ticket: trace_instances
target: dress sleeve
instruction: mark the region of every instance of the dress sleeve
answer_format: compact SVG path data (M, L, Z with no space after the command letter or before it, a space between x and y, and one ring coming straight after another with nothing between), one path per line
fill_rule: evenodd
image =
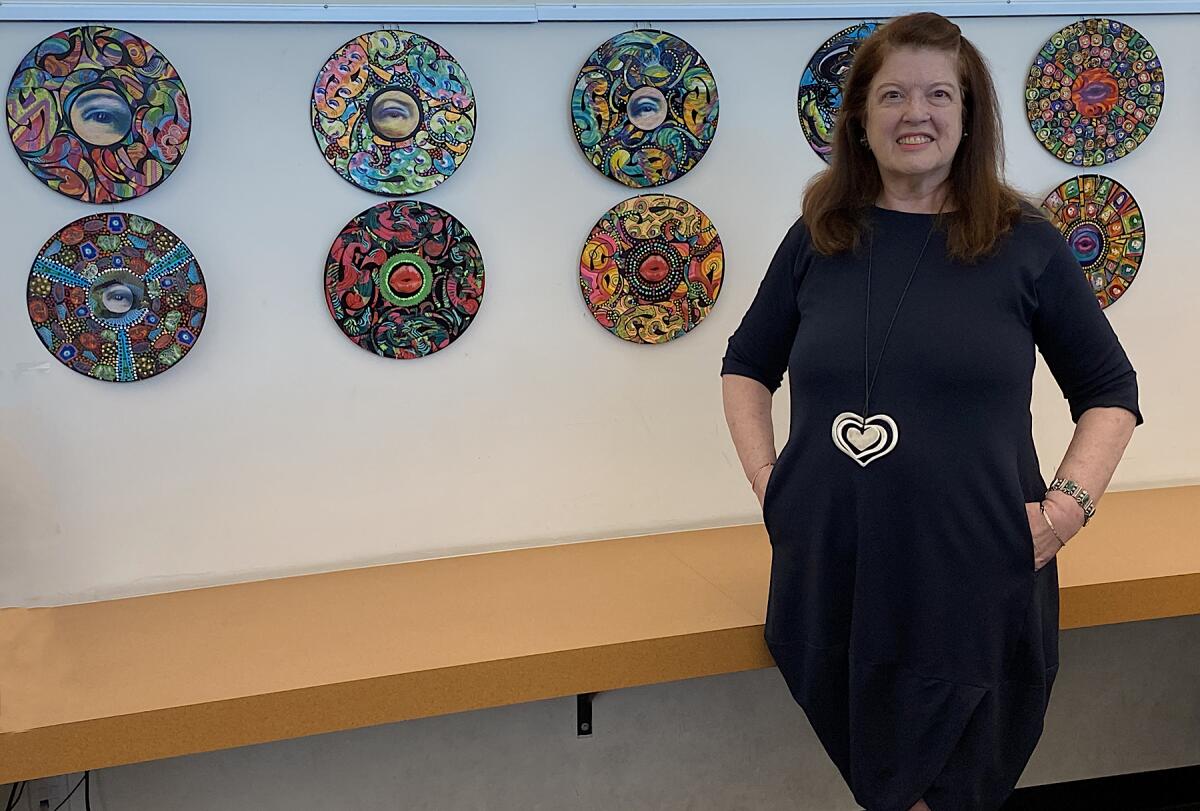
M780 387L799 323L796 295L796 274L797 256L807 242L807 229L798 219L785 236L774 255L754 299L738 327L729 339L720 375L733 374L755 379L773 393Z
M1076 423L1085 411L1094 407L1122 407L1134 414L1137 426L1144 422L1138 404L1138 390L1135 372L1069 247L1061 237L1055 240L1055 245L1047 265L1035 283L1037 302L1032 325L1034 340L1069 405L1072 419Z

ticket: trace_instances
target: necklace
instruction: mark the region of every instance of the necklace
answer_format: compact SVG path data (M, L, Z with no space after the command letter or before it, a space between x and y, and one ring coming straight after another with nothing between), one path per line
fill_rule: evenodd
M874 375L869 376L869 361L868 348L871 280L874 235L873 231L869 242L865 324L864 333L864 375L865 393L862 415L847 410L835 417L832 426L832 438L836 447L847 455L862 467L892 451L898 443L899 429L894 419L885 413L869 416L869 397L879 370L891 331L934 229L932 223L900 297L884 337L877 362Z

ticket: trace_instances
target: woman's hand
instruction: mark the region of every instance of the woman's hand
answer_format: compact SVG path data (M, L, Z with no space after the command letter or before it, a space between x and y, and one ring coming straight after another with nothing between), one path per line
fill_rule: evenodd
M1034 546L1034 571L1038 571L1054 557L1067 541L1077 533L1082 525L1082 521L1053 501L1047 500L1042 503L1036 502L1025 504ZM1049 524L1040 512L1043 504L1056 530L1052 530ZM1057 538L1054 531L1058 532Z

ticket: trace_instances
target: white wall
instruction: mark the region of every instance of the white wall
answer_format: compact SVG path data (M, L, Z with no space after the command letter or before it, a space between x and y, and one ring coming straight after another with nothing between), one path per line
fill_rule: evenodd
M478 136L461 170L424 198L461 218L481 244L488 274L482 312L460 341L433 357L404 363L373 357L344 338L325 310L321 280L325 252L344 222L381 199L345 183L323 162L308 126L307 103L315 73L336 47L369 27L349 25L128 25L168 55L186 82L196 122L183 164L158 190L119 208L152 217L181 235L200 260L211 298L204 332L178 370L132 385L102 384L66 370L45 351L29 325L23 298L28 269L41 243L68 222L97 210L40 187L9 147L0 147L0 187L9 199L0 226L7 259L0 303L0 606L52 604L491 549L755 521L758 516L721 416L718 370L726 339L742 317L776 244L797 212L802 182L823 166L804 143L795 114L795 86L812 49L842 24L820 21L664 25L697 46L715 71L722 99L719 132L709 153L692 173L662 189L698 204L720 228L728 260L725 285L712 315L691 334L660 348L627 345L595 325L578 292L575 265L588 230L607 208L634 193L591 170L571 136L568 101L575 73L596 44L629 26L602 24L413 27L445 45L467 69L478 99ZM1146 215L1148 242L1143 268L1128 297L1107 311L1139 373L1146 423L1136 434L1112 488L1154 487L1200 481L1200 434L1184 430L1200 391L1194 348L1200 336L1194 311L1200 288L1191 241L1200 158L1193 147L1200 119L1192 78L1200 71L1200 17L1129 17L1159 51L1167 72L1164 114L1147 144L1105 171L1130 188ZM1074 172L1036 144L1023 117L1023 79L1037 48L1066 18L960 20L991 61L1004 106L1011 180L1039 197ZM1048 476L1065 449L1073 425L1053 381L1040 369L1034 406L1037 441ZM12 66L39 40L66 25L23 23L0 27L0 51ZM786 435L786 392L776 405L778 441Z

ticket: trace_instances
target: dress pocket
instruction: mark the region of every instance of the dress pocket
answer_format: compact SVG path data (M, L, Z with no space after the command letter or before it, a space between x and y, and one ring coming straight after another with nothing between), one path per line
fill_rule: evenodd
M770 473L764 492L762 507L762 513L764 524L770 529L769 513L780 474L780 470L778 460Z
M1036 564L1034 542L1028 514L1028 504L1034 502L1026 502L1022 501L1022 524L1021 522L1022 531L1021 535L1024 541L1028 559L1028 567L1027 571L1030 576L1036 576L1037 572L1034 568Z

